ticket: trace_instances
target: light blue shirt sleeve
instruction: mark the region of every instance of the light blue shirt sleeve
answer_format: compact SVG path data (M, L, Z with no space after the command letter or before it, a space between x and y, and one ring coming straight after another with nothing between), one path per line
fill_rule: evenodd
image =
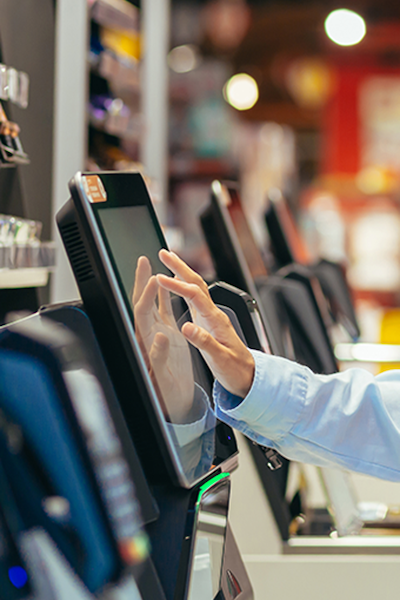
M243 400L231 395L216 381L214 388L215 411L218 418L240 431L259 444L274 448L287 458L326 467L336 466L393 481L400 481L400 370L394 370L375 376L363 369L352 369L332 375L316 375L309 369L289 360L255 351L251 351L255 359L256 368L252 388Z

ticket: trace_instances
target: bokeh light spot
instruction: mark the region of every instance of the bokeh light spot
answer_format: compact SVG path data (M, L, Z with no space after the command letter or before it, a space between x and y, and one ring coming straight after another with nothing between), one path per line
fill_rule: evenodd
M259 92L257 83L253 77L245 73L241 73L235 75L228 80L224 87L224 96L226 101L232 106L238 110L247 110L253 107L256 103L259 97Z
M366 33L366 24L363 18L355 12L347 9L338 9L331 12L326 19L324 24L326 33L329 38L338 45L347 46L354 45L360 42L364 37Z

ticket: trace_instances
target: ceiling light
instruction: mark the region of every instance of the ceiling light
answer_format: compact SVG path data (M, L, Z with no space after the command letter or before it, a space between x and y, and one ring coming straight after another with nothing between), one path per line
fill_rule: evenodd
M254 78L249 75L244 73L233 75L224 86L224 98L229 104L238 110L246 110L252 108L259 98L259 93L258 86Z
M360 42L364 37L366 33L366 25L364 19L359 15L353 11L346 9L339 9L331 12L325 20L325 30L328 37L334 42L339 45L346 46L354 45Z

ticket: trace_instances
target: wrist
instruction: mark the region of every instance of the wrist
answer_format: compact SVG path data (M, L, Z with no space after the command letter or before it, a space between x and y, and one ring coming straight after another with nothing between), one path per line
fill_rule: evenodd
M255 361L251 353L248 350L240 359L237 363L235 369L236 370L235 377L223 378L220 379L221 385L230 393L238 397L243 399L248 395L253 383L255 372Z
M243 367L243 373L244 377L241 385L236 392L236 395L241 396L239 397L245 398L248 394L252 386L254 378L255 372L255 362L254 358L250 352L248 352L246 357L245 364Z

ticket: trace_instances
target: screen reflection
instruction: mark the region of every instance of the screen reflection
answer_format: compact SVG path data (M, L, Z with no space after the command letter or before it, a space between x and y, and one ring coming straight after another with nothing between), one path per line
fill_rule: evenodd
M194 392L195 387L191 357L188 344L179 329L173 313L170 294L165 290L158 286L156 278L152 275L151 265L147 257L143 256L138 259L132 298L137 339L159 397L162 403L164 414L175 424L185 423L193 408Z
M155 229L149 209L146 205L109 207L106 203L97 205L97 213L104 240L134 325L136 337L168 429L183 470L190 483L205 474L219 460L215 460L215 434L216 420L211 407L212 377L198 351L189 345L180 330L184 322L190 319L188 308L184 301L158 286L155 275L159 273L171 274L157 257L162 244Z
M190 316L181 299L171 297L169 292L158 286L157 279L152 273L152 268L148 257L142 256L138 259L132 296L132 303L136 336L164 415L169 424L185 472L190 478L197 477L209 470L213 462L214 450L214 435L215 419L212 413L209 398L209 383L201 374L201 370L193 367L198 363L198 359L179 329ZM181 315L176 319L176 312Z

